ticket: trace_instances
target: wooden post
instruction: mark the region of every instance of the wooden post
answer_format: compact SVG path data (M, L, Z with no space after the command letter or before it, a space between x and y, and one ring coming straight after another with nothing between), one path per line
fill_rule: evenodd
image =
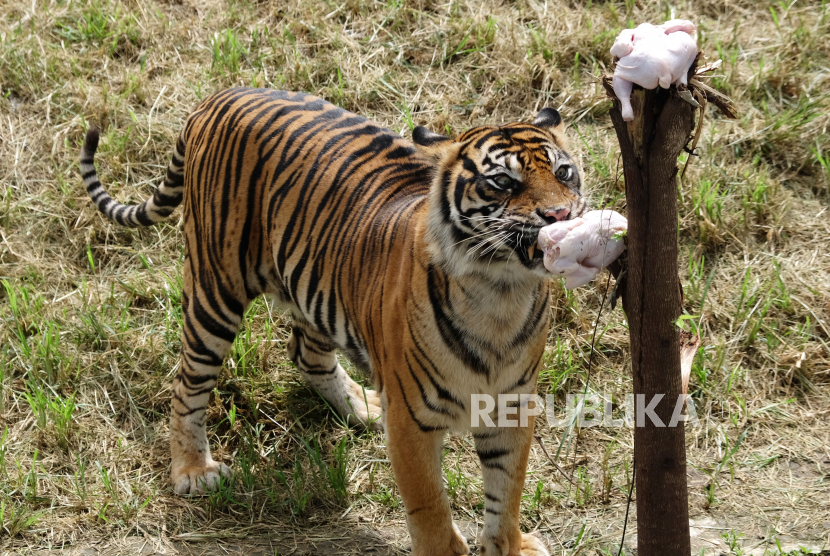
M691 554L689 522L684 424L681 420L675 427L668 427L681 391L680 352L680 335L675 323L681 313L681 290L678 276L677 215L678 156L689 140L694 126L695 107L681 98L675 88L650 90L636 88L631 99L636 119L630 122L623 121L619 103L613 93L609 77L602 81L615 102L610 114L619 140L624 167L628 223L628 266L626 282L621 295L629 324L635 406L634 454L636 473L636 493L638 556L683 556ZM659 395L664 396L653 410L664 426L654 424L644 409Z

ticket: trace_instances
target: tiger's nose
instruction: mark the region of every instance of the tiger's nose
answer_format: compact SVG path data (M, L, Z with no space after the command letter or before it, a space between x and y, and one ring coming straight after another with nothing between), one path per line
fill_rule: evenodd
M550 208L539 211L541 216L546 222L550 224L558 221L562 221L567 219L570 214L570 209L565 207L560 208Z

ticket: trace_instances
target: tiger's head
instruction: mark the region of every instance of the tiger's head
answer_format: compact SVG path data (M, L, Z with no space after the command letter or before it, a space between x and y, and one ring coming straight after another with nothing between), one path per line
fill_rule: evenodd
M560 114L554 109L544 108L532 123L513 123L496 127L485 126L472 129L452 139L420 127L413 129L413 139L419 151L433 163L436 172L431 189L427 239L432 256L454 275L483 271L490 275L527 277L527 272L544 277L543 255L537 244L539 229L551 223L580 216L586 209L586 202L581 193L581 180L578 168L570 154Z

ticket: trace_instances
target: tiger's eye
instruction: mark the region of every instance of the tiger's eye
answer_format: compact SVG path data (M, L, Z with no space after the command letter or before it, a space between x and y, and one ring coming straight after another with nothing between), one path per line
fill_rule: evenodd
M503 174L495 177L494 182L499 186L505 188L509 187L513 181L509 176Z
M567 180L571 178L572 172L570 166L562 166L556 170L555 176L560 180Z

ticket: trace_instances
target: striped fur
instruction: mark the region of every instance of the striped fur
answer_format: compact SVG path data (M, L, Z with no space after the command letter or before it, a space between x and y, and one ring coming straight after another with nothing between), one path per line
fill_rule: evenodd
M146 227L160 222L167 218L182 201L184 186L184 176L183 172L185 145L181 136L177 143L163 183L150 199L139 205L128 206L118 203L108 195L98 179L94 163L94 157L99 141L99 131L93 127L87 131L80 159L80 170L89 195L98 208L107 218L120 225L128 227Z
M442 441L447 430L472 431L483 470L486 523L479 539L479 553L487 556L548 555L539 539L519 532L519 508L534 422L515 428L471 427L471 394L533 394L548 332L548 281L535 240L542 225L583 213L579 174L569 155L559 113L545 108L533 122L472 129L452 139L416 127L412 143L372 122L309 95L268 90L230 89L207 98L188 119L180 136L163 185L142 205L126 206L113 201L98 182L92 160L99 134L90 129L81 156L81 169L90 195L107 218L128 227L159 223L183 200L185 242L182 362L174 383L171 424L172 480L176 493L196 493L212 488L231 469L211 458L205 432L205 408L248 303L260 294L271 294L291 312L294 324L287 352L307 380L343 415L357 423L386 430L390 459L405 506L415 555L423 556L466 555L468 547L452 522L441 471ZM347 375L335 357L338 349L372 377L377 390L363 390Z

